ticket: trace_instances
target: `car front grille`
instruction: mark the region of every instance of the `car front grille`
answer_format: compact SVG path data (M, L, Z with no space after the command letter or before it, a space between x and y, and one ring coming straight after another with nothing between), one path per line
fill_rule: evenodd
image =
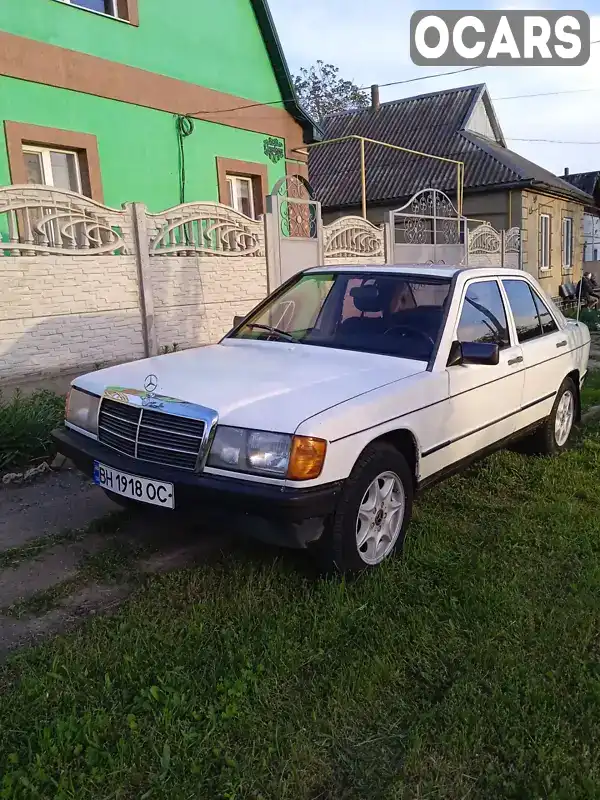
M127 455L146 461L193 471L196 467L205 431L205 421L163 413L158 411L118 402L104 398L100 405L98 436L100 442Z

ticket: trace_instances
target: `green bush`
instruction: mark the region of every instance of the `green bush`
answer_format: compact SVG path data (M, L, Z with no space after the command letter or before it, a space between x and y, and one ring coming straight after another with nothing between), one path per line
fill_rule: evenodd
M595 332L600 331L600 310L596 310L585 308L581 308L579 316L579 320L587 326L591 332ZM577 319L577 314L576 309L571 309L563 313L565 316L572 319Z
M0 393L0 470L23 465L36 460L40 460L52 456L54 451L50 437L51 429L59 425L64 415L64 397L46 390L41 390L27 396L17 392L8 400L3 400Z

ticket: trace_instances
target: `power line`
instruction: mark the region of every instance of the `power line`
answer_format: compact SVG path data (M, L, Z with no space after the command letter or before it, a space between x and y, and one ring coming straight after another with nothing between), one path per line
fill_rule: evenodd
M534 142L539 142L560 144L579 145L600 145L600 141L577 141L559 140L555 140L539 138L531 138L533 139L526 138L508 137L504 137L509 141Z
M215 114L232 113L237 111L260 107L268 106L283 105L287 102L295 102L292 98L286 99L281 97L277 100L247 104L225 109L211 110L197 110L182 116L192 117L199 114ZM427 75L396 81L380 84L377 85L381 88L407 84L466 72L484 68L493 65L484 65L472 66L450 71ZM363 87L359 87L359 91L365 91L371 89L370 85ZM600 43L600 39L590 42L591 45ZM517 99L516 98L496 98L500 100L505 99ZM523 97L530 96L538 96L536 95L523 95ZM575 91L587 91L585 90L572 90ZM559 94L559 92L547 94Z
M440 73L436 73L431 75L421 76L409 79L380 84L376 84L381 88L404 84L451 75L473 70L480 69L495 65L488 64L483 65L462 68L457 70ZM600 39L589 42L592 45L600 43ZM369 86L359 88L360 91L367 90L372 87ZM497 98L501 100L506 98Z
M484 68L489 65L481 65L477 66L474 66L463 68L457 70L416 77L409 79L380 84L376 84L381 88L405 84L446 76ZM372 87L369 86L365 87L360 87L359 90L361 91L370 89Z
M546 92L525 94L513 96L505 96L491 99L495 102L503 100L509 100L525 98L549 96L568 94L599 91L597 88L588 88L584 89L579 89L563 90Z

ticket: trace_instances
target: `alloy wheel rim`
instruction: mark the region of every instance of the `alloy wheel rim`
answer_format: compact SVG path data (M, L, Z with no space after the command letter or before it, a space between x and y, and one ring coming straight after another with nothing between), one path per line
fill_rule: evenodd
M573 425L575 404L573 394L569 389L563 393L557 408L555 422L555 437L556 443L560 448L567 442Z
M386 471L377 476L368 487L361 501L358 511L356 525L356 542L359 555L362 561L370 566L378 564L388 556L394 547L399 536L404 518L406 500L404 488L400 479L394 472Z

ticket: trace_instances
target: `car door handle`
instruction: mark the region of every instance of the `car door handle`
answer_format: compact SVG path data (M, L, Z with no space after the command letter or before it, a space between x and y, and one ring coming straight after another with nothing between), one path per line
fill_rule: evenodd
M561 341L556 344L556 348L561 348L567 346L568 343L567 340L562 340L564 341Z
M511 366L524 362L522 361L524 360L522 356L519 356L512 359L508 360L508 365Z

